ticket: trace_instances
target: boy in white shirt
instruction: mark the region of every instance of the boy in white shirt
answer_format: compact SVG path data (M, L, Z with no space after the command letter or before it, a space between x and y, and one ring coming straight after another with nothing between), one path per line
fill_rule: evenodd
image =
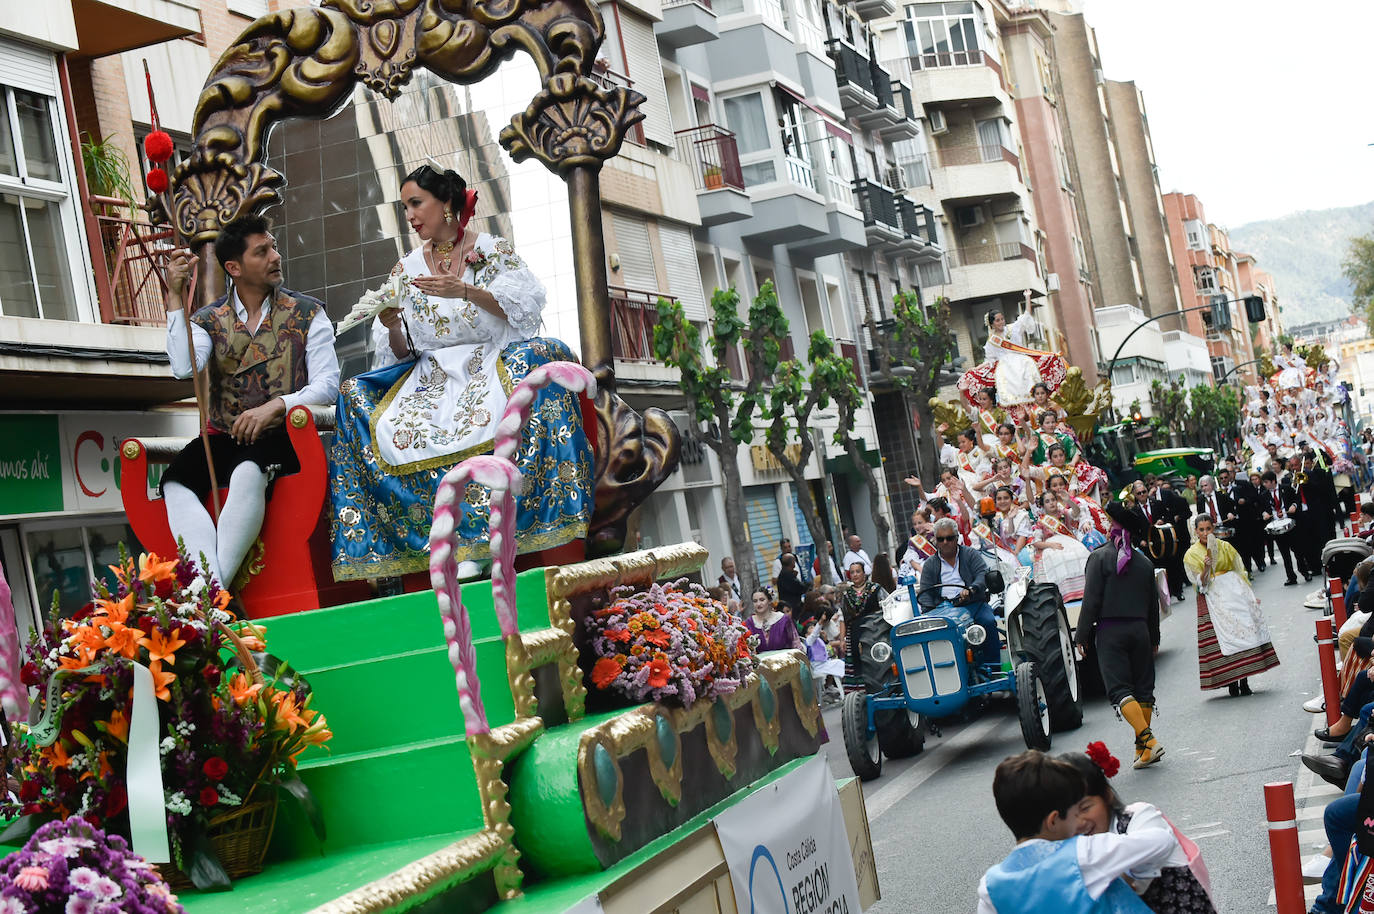
M993 787L997 809L1018 842L1006 859L988 870L979 884L977 914L1149 914L1150 910L1120 877L1156 870L1167 861L1178 844L1171 830L1154 829L1135 834L1080 834L1088 825L1081 820L1079 805L1087 790L1081 774L1070 764L1033 750L1005 759L996 770Z

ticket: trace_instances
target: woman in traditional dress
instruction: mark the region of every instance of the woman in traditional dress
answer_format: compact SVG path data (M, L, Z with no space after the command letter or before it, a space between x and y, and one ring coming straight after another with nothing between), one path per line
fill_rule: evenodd
M771 595L767 590L759 589L752 594L752 613L744 620L744 624L750 633L758 637L757 651L761 652L791 649L804 650L798 631L790 615L778 610Z
M1214 534L1215 525L1208 513L1193 515L1191 525L1194 543L1184 556L1184 564L1197 589L1199 669L1202 689L1209 690L1226 686L1232 696L1252 694L1247 679L1278 665L1279 660L1270 641L1270 636L1239 555L1231 545Z
M1276 380L1277 385L1281 390L1294 391L1304 387L1306 380L1306 364L1304 360L1295 354L1292 343L1284 343L1283 352L1273 357L1273 362L1279 370Z
M1054 412L1058 421L1065 421L1068 416L1067 411L1051 398L1051 392L1048 385L1042 381L1032 387L1032 403L1026 408L1035 416L1047 410Z
M1061 502L1054 494L1046 492L1040 499L1042 514L1034 524L1031 545L1034 553L1033 568L1035 579L1056 584L1064 601L1080 600L1083 594L1084 572L1089 551L1072 533L1067 520L1063 515Z
M1028 311L1023 311L1010 326L1001 310L992 310L985 318L990 337L985 345L985 362L964 373L957 385L969 403L975 403L974 392L981 388L991 387L995 390L998 403L1007 409L1033 401L1033 388L1036 383L1044 383L1053 391L1058 389L1067 374L1067 368L1063 358L1057 353L1029 348L1024 345L1028 337L1038 331L1038 324Z
M1074 534L1087 549L1092 550L1105 543L1111 526L1109 517L1100 504L1092 498L1073 494L1070 489L1070 477L1061 472L1051 472L1046 481L1048 491L1059 499L1065 517L1069 519Z
M973 405L971 420L979 433L984 447L989 450L995 447L997 437L996 432L998 424L1007 421L1007 412L997 405L995 391L991 388L982 388L974 392Z
M881 604L888 594L870 579L862 563L854 561L845 571L850 586L844 591L841 601L841 608L846 639L845 662L845 691L864 688L859 666L860 638L860 620L871 615L881 613Z
M338 580L372 578L427 570L429 533L437 484L447 470L471 455L489 452L511 390L535 367L554 360L576 361L565 343L537 337L546 290L503 238L466 230L477 199L456 172L422 165L402 181L401 192L407 219L421 241L391 272L401 277L402 305L384 310L373 323L374 370L344 382L339 392L337 433L329 454L334 577ZM516 498L518 553L566 547L544 563L580 558L592 510L592 453L583 425L579 398L557 386L537 394L521 437L516 461L524 479L524 492ZM488 557L489 492L473 483L462 505L454 553L464 577L480 572L474 561Z

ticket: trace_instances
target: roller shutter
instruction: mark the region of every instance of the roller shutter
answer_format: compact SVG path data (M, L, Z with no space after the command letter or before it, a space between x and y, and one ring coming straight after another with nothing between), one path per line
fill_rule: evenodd
M681 301L689 317L698 320L705 320L706 312L699 267L692 235L686 228L660 221L659 226L660 247L666 272L669 292Z
M641 218L612 211L611 216L621 268L618 274L611 274L610 284L632 289L655 292L660 291L647 225Z
M619 9L622 37L627 58L628 76L635 90L647 97L640 110L646 115L642 125L646 138L667 147L674 146L673 130L662 73L662 60L651 22L622 5Z
M0 83L40 93L54 98L59 96L58 79L55 56L52 51L21 43L0 39Z
M778 556L782 532L781 521L774 486L750 486L743 490L743 495L750 536L754 549L756 569L760 579L765 582L770 582L772 561Z

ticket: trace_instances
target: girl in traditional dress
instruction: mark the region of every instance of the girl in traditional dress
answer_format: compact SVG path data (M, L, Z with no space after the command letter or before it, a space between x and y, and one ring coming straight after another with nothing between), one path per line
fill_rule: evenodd
M504 238L466 231L477 198L456 172L423 165L405 178L400 188L407 219L422 242L397 264L391 275L403 277L401 306L383 310L373 324L374 370L346 381L340 388L336 437L329 454L334 578L338 580L373 578L429 569L429 535L437 484L447 470L471 455L488 452L511 391L533 368L553 360L577 361L565 343L537 337L546 290ZM568 547L549 562L580 558L592 510L592 455L578 398L557 386L538 393L522 433L516 462L524 478L524 490L516 499L518 553ZM461 506L454 553L465 578L480 571L473 561L488 556L488 493L474 484Z
M995 391L991 388L981 388L974 392L972 415L971 419L975 428L980 434L984 448L992 450L996 443L996 431L998 424L1007 421L1007 412L996 404Z
M1023 311L1010 326L1001 310L992 310L985 318L990 337L985 345L985 361L961 376L958 386L968 402L975 403L974 391L988 386L995 390L998 403L1007 408L1031 402L1035 383L1045 383L1052 391L1057 390L1067 374L1067 368L1063 358L1056 353L1025 347L1025 341L1038 330L1038 324L1028 311Z
M1280 664L1238 552L1228 543L1214 535L1215 524L1207 513L1192 517L1193 544L1184 556L1184 565L1197 589L1199 669L1202 690L1227 687L1232 696L1252 694L1247 679Z
M752 596L752 613L744 620L744 624L751 634L756 635L759 640L757 648L758 652L792 649L803 650L802 643L796 627L791 617L777 609L771 595L766 589L755 590Z
M1070 531L1069 523L1063 515L1060 500L1048 491L1040 499L1042 514L1034 524L1031 544L1034 554L1033 567L1035 579L1056 584L1065 602L1079 600L1083 597L1084 573L1089 551Z
M1028 511L1016 503L1015 496L1010 486L1001 486L996 490L995 499L997 514L994 520L994 539L1000 559L1009 565L1032 564L1032 555L1028 545L1033 535L1032 522Z
M1085 834L1138 834L1147 829L1167 830L1174 834L1178 843L1168 860L1158 870L1132 871L1131 885L1153 914L1217 914L1210 893L1210 877L1195 843L1183 836L1163 815L1157 807L1143 801L1125 805L1108 781L1119 769L1119 764L1102 742L1088 745L1088 753L1067 753L1057 757L1077 768L1084 779L1088 791L1078 807L1080 820L1089 826Z
M1276 380L1277 385L1281 390L1292 391L1300 389L1305 386L1306 376L1306 362L1295 354L1292 343L1284 343L1283 352L1273 357L1273 362L1279 370Z
M1055 413L1058 421L1065 421L1068 415L1066 410L1051 398L1051 392L1048 385L1043 382L1039 382L1032 387L1032 403L1028 408L1033 415L1038 415L1047 410Z
M859 620L872 614L881 613L881 602L888 594L869 578L862 563L854 562L845 570L850 586L844 591L841 601L841 607L846 638L845 663L845 685L846 691L864 688L859 665Z

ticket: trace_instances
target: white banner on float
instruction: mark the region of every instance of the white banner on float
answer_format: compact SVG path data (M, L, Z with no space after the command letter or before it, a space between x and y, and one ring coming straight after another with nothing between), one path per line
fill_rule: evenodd
M856 875L835 782L823 755L817 755L788 775L760 789L713 820L728 864L739 914L860 914L862 909Z

